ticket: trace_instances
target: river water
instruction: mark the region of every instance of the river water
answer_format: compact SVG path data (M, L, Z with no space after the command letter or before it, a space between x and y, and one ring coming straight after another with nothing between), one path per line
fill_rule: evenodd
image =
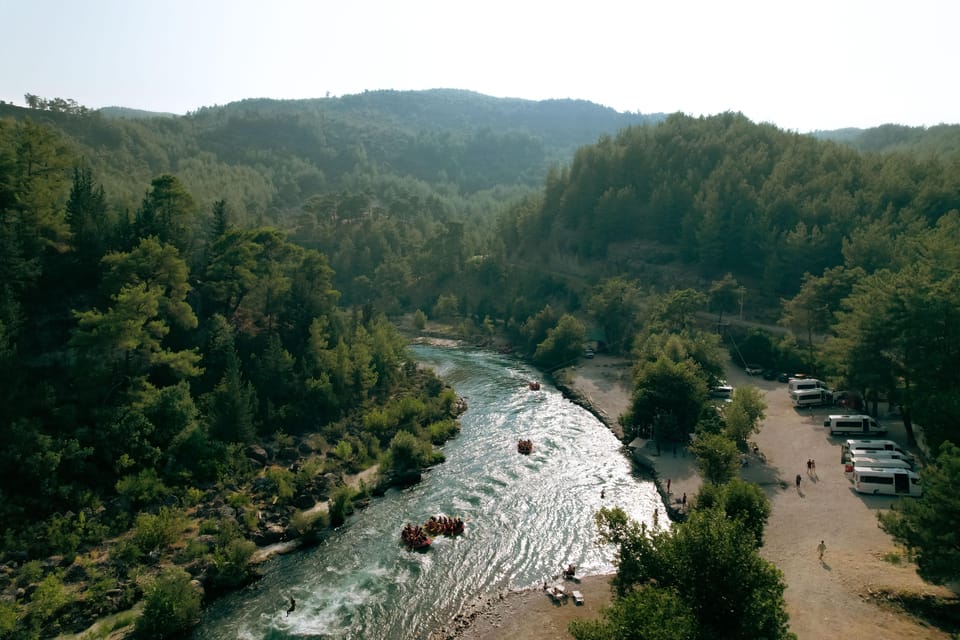
M613 547L597 545L593 514L602 506L620 506L633 518L651 525L654 509L664 509L652 483L635 475L615 436L590 413L566 399L546 382L539 391L530 391L527 382L538 378L536 371L508 356L479 351L418 345L411 347L418 360L430 366L468 402L468 411L461 416L462 432L443 446L447 461L428 471L417 486L391 491L351 518L317 547L275 558L264 565L266 576L251 587L218 600L205 611L194 639L332 638L417 639L446 624L475 597L509 588L531 587L558 573L562 564L574 563L582 574L613 572ZM465 534L454 538L437 537L427 553L410 552L399 544L399 533L405 522L420 523L439 512L467 520ZM535 451L527 457L517 453L516 444L520 437L533 439ZM297 600L295 612L285 615L290 596Z

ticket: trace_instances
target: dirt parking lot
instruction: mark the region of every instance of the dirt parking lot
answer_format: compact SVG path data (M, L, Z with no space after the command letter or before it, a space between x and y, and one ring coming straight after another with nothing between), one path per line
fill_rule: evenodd
M902 639L946 639L950 636L884 604L876 595L883 591L948 594L947 590L922 582L911 564L890 562L902 552L877 524L876 513L892 506L896 500L893 496L868 496L854 492L840 462L840 443L849 436L833 436L822 426L825 415L844 412L836 408L794 410L784 384L751 377L738 369L729 371L730 382L735 385L752 384L765 391L768 405L767 417L755 439L766 459L766 464L752 464L744 470L744 477L761 485L771 500L772 510L761 554L783 570L787 587L786 596L791 628L801 640L833 637L838 633L851 638ZM897 416L881 416L881 422L891 430L886 437L905 446L907 442L904 427ZM822 539L827 547L823 562L818 561L817 546ZM816 475L807 475L806 460L816 460ZM794 485L796 474L802 475L799 491Z

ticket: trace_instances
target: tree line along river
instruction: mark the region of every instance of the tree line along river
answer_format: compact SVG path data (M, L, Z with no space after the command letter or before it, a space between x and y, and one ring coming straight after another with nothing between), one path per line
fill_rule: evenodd
M620 506L635 519L651 524L654 510L663 506L652 482L636 475L618 440L600 421L545 382L537 392L527 385L540 374L511 357L483 351L418 345L410 347L420 362L431 367L468 402L468 411L461 416L462 432L443 446L447 462L430 469L419 484L378 497L315 547L272 559L264 568L266 576L252 586L218 600L206 610L193 637L199 640L309 638L420 639L442 626L479 595L504 589L533 587L571 562L582 575L613 572L614 547L598 545L593 515L602 506ZM462 536L436 538L427 553L410 552L399 543L400 530L406 522L419 523L438 513L463 518L467 524ZM531 438L535 447L529 457L517 453L518 438ZM286 613L291 596L298 602L294 613Z

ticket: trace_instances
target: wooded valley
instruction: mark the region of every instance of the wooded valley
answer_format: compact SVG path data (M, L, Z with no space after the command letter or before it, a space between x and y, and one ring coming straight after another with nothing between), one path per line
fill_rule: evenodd
M409 358L399 327L438 325L478 343L506 342L546 371L579 357L588 342L637 359L639 379L670 345L666 334L691 337L680 350L695 360L697 312L734 315L785 327L786 335L735 328L738 358L780 371L809 371L868 398L900 405L906 422L920 424L932 450L960 435L960 126L898 127L799 135L731 113L707 117L624 114L586 102L509 100L456 91L385 92L318 100L250 100L172 117L90 111L38 99L30 109L0 104L0 516L4 523L2 556L22 567L0 580L31 588L30 597L0 602L0 637L48 637L52 631L81 629L94 614L123 610L145 595L135 579L192 519L210 543L179 551L178 563L206 573L210 593L248 582L261 499L278 495L282 505L330 500L327 518L295 523L303 536L339 523L378 487L350 488L334 479L380 464L381 486L409 481L444 455L434 448L456 433L456 395ZM89 591L72 601L55 567L77 566ZM111 563L99 563L83 554L109 540ZM264 471L265 462L286 457L310 464ZM637 429L653 420L637 402L629 418ZM239 489L265 474L261 493ZM168 576L171 589L183 587L184 573ZM224 499L239 517L223 517Z

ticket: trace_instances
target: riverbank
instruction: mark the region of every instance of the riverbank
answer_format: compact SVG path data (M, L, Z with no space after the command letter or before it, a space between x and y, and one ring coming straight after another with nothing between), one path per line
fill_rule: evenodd
M831 439L820 426L827 410L799 413L792 407L782 384L747 376L740 368L728 367L728 380L735 386L751 384L762 390L768 405L767 416L756 438L762 456L752 456L741 476L763 488L772 505L761 554L782 570L787 587L785 597L791 629L800 640L816 640L834 635L841 629L846 636L884 639L949 640L951 635L910 614L902 603L914 598L952 598L952 592L921 581L903 553L876 524L876 513L891 506L890 497L864 496L852 492L839 461L838 439ZM487 600L485 610L472 612L470 620L453 637L462 640L495 640L520 637L532 640L572 638L565 628L581 608L553 604L541 590L507 593ZM616 420L629 406L632 389L629 363L600 355L557 373L557 378L571 398L585 406L611 429L620 428ZM661 496L673 507L680 508L684 493L690 505L702 483L694 457L681 448L676 451L646 451L642 454L653 471ZM596 614L611 601L608 576L594 576L582 582L586 602L597 605ZM810 457L820 461L815 475L803 476L800 491L794 487L794 479ZM893 418L884 421L890 429L890 438L906 443L901 424ZM816 547L824 539L828 550L822 562L817 559Z

